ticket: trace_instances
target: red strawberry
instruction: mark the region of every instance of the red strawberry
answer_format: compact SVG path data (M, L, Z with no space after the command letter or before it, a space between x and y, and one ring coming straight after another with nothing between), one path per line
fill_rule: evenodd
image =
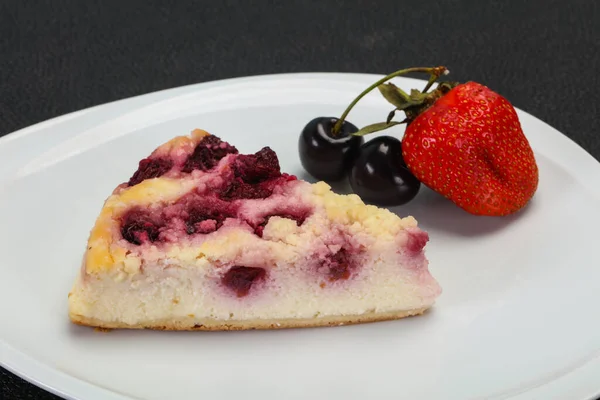
M397 71L381 79L363 91L347 108L332 130L334 136L340 130L346 116L362 97L375 88L379 90L386 100L395 106L386 121L367 125L354 134L360 136L380 131L402 123L408 123L402 143L402 155L409 169L419 181L452 201L465 210L476 215L503 216L516 212L525 206L533 196L538 186L538 170L532 149L523 133L515 109L505 98L479 83L469 82L462 84L443 82L434 90L427 92L441 75L449 73L444 66L410 68ZM424 72L431 75L427 85L421 92L413 88L409 94L391 83L384 83L392 78L412 72ZM406 113L406 120L399 122L392 120L398 110Z
M403 156L410 170L422 183L451 200L459 206L472 214L481 215L501 216L513 213L524 207L532 197L538 186L538 170L532 149L523 133L515 109L505 98L478 83L468 82L455 87L438 99L428 108L417 116L407 127L402 144Z

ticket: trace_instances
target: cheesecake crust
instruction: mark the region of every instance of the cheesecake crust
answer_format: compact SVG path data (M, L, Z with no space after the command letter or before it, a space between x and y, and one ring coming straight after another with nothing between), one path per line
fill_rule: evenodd
M310 318L266 319L231 320L227 321L209 318L197 319L191 316L187 318L158 320L131 325L116 321L109 322L74 314L70 314L71 321L77 325L88 326L103 329L142 329L176 331L226 331L249 330L266 330L300 328L308 328L349 325L395 320L422 314L431 307L424 307L415 309L384 312L374 312L357 315L338 315Z

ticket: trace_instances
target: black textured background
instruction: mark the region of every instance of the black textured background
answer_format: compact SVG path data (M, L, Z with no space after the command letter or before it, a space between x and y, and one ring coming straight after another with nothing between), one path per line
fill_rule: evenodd
M600 160L600 78L600 2L595 0L423 1L386 0L202 1L156 1L128 0L108 1L46 0L42 1L0 0L0 136L46 119L95 105L157 90L222 78L282 72L321 72L325 71L387 73L402 67L442 64L448 66L457 81L476 80L489 86L505 96L516 106L542 119L576 141L596 158ZM57 399L51 395L0 369L0 399Z

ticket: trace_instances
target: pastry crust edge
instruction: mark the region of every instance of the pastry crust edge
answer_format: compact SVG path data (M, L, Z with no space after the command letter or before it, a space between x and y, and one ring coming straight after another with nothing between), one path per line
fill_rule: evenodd
M106 321L75 314L69 314L71 322L78 325L104 329L142 329L176 331L227 331L250 330L267 330L301 328L310 328L360 324L393 320L420 315L427 311L430 306L416 309L395 311L366 313L358 315L339 315L311 318L264 319L234 320L227 321L207 318L197 319L190 317L152 321L131 325L116 321Z

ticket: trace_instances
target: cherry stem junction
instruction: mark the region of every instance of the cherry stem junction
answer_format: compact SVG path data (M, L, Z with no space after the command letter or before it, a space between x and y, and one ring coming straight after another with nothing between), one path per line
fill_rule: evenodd
M387 81L396 77L410 73L418 73L416 72L428 73L430 76L428 83L421 93L424 93L438 80L440 76L448 73L447 67L442 66L436 67L416 67L403 69L393 72L377 81L371 85L358 95L349 105L343 113L332 129L332 135L335 137L340 130L345 119L354 106L367 94L371 91ZM408 94L397 87L398 92L405 98L409 98Z

